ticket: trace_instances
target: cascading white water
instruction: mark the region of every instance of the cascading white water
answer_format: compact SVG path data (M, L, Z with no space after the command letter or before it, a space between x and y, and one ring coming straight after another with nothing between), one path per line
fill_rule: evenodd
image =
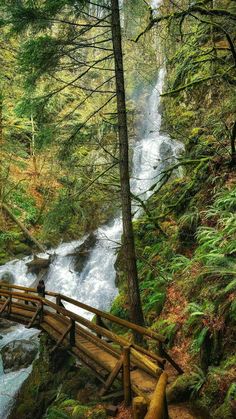
M48 290L56 291L103 310L108 310L118 291L115 285L115 278L116 274L114 264L116 260L116 251L119 246L122 232L122 218L120 214L110 223L101 227L96 231L97 240L81 273L76 272L74 268L74 258L71 253L84 242L85 238L68 243L64 243L56 248L49 251L54 257L47 275L46 286ZM147 104L147 112L144 118L144 136L135 142L133 149L133 167L131 181L131 188L133 193L145 201L151 194L150 187L159 180L161 171L169 164L173 162L182 147L179 143L160 132L161 124L161 114L159 110L160 98L164 80L164 71L161 68L156 85L153 89ZM0 364L0 418L6 418L9 407L18 389L30 372L31 367L20 371L3 374ZM36 276L27 272L26 263L30 261L32 257L28 257L21 260L12 261L0 267L0 279L4 272L10 272L14 277L14 283L29 286L36 280ZM2 346L12 339L29 339L29 333L35 333L35 331L30 331L19 325L9 333L0 341ZM90 318L91 314L78 309L68 303L68 308ZM154 9L158 7L160 0L152 0L150 3ZM139 217L140 209L134 204L135 217ZM39 254L43 257L48 257L48 255Z
M53 249L49 253L54 254L55 256L47 275L46 286L48 290L57 291L64 294L95 307L105 310L109 309L111 302L117 294L117 290L115 284L115 278L116 274L114 266L116 258L116 250L119 246L119 242L122 234L122 222L121 215L118 215L112 222L99 228L96 233L97 241L81 273L74 271L72 254L74 249L83 243L84 239L60 245L57 249ZM135 143L133 151L133 168L131 180L131 187L133 194L138 196L145 200L149 197L151 193L149 189L158 179L162 170L175 158L181 148L180 144L172 140L166 135L160 133L161 123L161 113L159 112L160 100L160 94L162 90L164 79L164 70L160 69L157 82L153 89L147 104L147 112L144 116L144 136ZM0 268L0 277L2 272L6 271L10 272L14 275L16 284L29 285L35 280L35 276L27 273L27 268L24 263L29 261L29 257L23 260L10 262ZM69 309L90 317L91 315L68 304ZM134 206L137 218L139 210Z
M32 369L32 365L26 368L21 369L17 371L13 371L5 374L3 370L2 359L0 355L0 418L3 419L7 418L11 406L14 402L16 394L18 390L21 386L24 381L30 373ZM25 340L30 339L36 336L40 332L35 329L27 329L21 325L13 325L9 329L1 330L0 349L10 342L16 340Z
M49 251L54 257L47 275L46 284L48 290L56 291L103 310L108 310L118 291L115 285L115 278L116 274L114 264L116 260L116 251L119 246L122 232L122 218L119 214L112 222L99 228L96 232L97 241L81 273L77 273L74 268L74 260L73 251L84 242L85 238L81 240L62 244L58 247ZM151 195L150 187L157 182L163 169L169 164L173 162L182 147L179 143L160 132L161 124L161 114L159 110L160 98L164 80L164 70L161 69L155 86L152 91L147 104L147 112L144 116L144 136L135 142L133 149L133 168L131 180L131 187L133 194L138 196L145 200ZM7 407L11 401L13 396L30 371L30 367L23 371L0 376L0 413L4 418ZM21 260L12 261L0 267L0 277L6 271L12 273L15 283L27 286L31 285L36 279L35 275L27 273L26 263L32 259L28 257ZM68 304L67 308L91 318L91 314ZM28 331L19 325L19 330L23 339L27 337ZM140 210L134 205L135 218L140 214ZM8 399L4 398L4 394L9 394ZM48 255L39 254L43 257L48 257ZM14 337L9 335L10 339Z

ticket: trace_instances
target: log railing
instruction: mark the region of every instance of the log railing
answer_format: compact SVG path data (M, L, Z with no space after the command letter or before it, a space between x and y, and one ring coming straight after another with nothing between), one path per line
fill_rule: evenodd
M117 363L106 379L102 379L103 387L101 391L101 395L105 394L117 377L123 378L124 401L128 405L131 400L131 390L139 397L134 399L134 412L138 412L136 416L139 419L145 418L148 419L166 419L168 415L166 406L165 391L167 380L167 375L163 371L167 359L180 374L184 371L176 364L163 348L166 340L162 335L144 327L140 326L97 309L58 293L46 291L45 298L38 296L36 289L17 285L0 282L0 298L2 301L0 310L0 314L6 311L9 316L11 314L12 304L20 310L24 308L29 311L29 318L28 327L31 327L37 320L39 325L44 320L44 316L51 314L58 317L65 325L63 332L55 329L55 332L61 334L52 350L53 351L61 344L66 341L74 351L81 351L81 356L84 351L84 348L76 337L76 333L85 338L117 359ZM126 328L141 335L145 339L151 339L156 342L157 347L161 350L161 356L115 333L107 327L104 320L109 322ZM151 401L132 383L131 376L132 364L146 372L157 380L157 386ZM70 310L65 307L67 303L80 308L89 312L96 316L96 322L91 321ZM96 363L97 361L96 356L91 353L88 355ZM100 367L107 370L107 366L99 360ZM143 406L146 405L146 412ZM141 410L145 413L141 415ZM148 411L147 406L150 403ZM136 399L139 399L138 404Z

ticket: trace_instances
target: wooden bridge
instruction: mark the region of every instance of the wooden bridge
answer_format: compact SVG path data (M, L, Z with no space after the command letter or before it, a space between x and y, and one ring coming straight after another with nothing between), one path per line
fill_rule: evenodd
M93 374L99 379L102 384L100 395L104 396L112 386L115 380L120 380L123 385L124 404L128 405L133 402L134 419L168 419L168 411L166 397L167 374L164 370L166 362L170 362L179 374L183 371L168 354L164 348L166 341L164 337L153 331L94 308L58 293L46 292L46 298L38 297L36 289L13 285L0 282L0 314L11 320L24 324L28 327L37 327L45 331L56 342L53 351L62 345L78 358L81 363L90 368ZM156 345L159 355L110 330L116 326L121 327L141 336L144 343L151 340L152 345ZM96 322L91 321L67 309L64 305L85 310L94 315Z

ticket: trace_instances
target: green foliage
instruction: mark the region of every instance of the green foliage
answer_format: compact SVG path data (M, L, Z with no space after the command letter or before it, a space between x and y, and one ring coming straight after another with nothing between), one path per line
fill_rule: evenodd
M166 337L168 340L168 345L170 348L173 344L174 340L177 330L177 324L169 320L162 319L158 319L152 326L152 329Z
M176 256L172 258L170 265L171 272L174 273L183 271L187 270L191 263L191 259L190 259L183 255L179 255L177 254Z
M48 410L47 414L45 415L45 419L66 419L70 418L70 416L66 414L59 409L54 407L50 407Z
M183 243L189 244L189 242L193 242L195 238L195 234L200 221L200 216L198 211L197 208L193 208L192 211L186 212L179 220L179 226L178 233L180 241Z
M55 69L59 62L61 54L61 48L59 42L55 39L47 35L44 36L41 36L35 39L31 39L25 42L22 46L21 50L19 54L19 64L23 72L27 73L27 83L32 86L37 80L37 79L49 71L55 70Z
M9 195L9 199L13 207L13 211L16 216L22 216L23 214L23 219L26 224L34 224L38 217L38 210L35 204L35 201L33 197L29 195L28 194L24 187L20 187L16 190L13 190Z
M148 275L146 279L141 282L140 287L141 294L143 305L144 312L147 314L149 311L154 310L156 314L160 314L161 311L164 305L165 299L165 280L162 279L164 278L158 277L153 277L153 275L151 271L150 270Z
M119 294L116 298L115 298L112 304L110 311L113 315L121 318L127 320L129 320L129 313L127 305L127 297L121 290Z
M7 243L18 239L19 237L19 233L12 231L7 231L9 232L4 231L0 231L0 245L3 245Z
M195 370L191 375L193 382L192 381L190 386L191 394L191 398L195 399L198 396L201 389L205 383L206 381L206 376L202 370L197 366L195 366Z

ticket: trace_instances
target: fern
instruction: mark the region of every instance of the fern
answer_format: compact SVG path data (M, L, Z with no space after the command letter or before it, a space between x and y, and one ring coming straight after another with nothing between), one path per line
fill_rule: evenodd
M153 295L154 296L149 297L148 302L144 304L144 312L146 313L153 309L157 309L158 306L162 307L164 305L165 297L165 293L161 292L158 292Z
M206 376L202 370L199 367L195 366L195 370L192 374L193 382L190 387L191 393L191 397L192 399L197 397L198 396L200 391L206 380Z

